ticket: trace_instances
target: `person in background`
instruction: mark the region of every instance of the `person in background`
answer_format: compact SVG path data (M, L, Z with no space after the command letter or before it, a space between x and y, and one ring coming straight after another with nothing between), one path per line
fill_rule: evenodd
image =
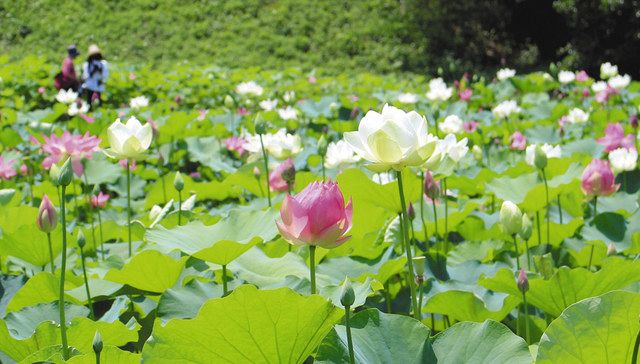
M75 45L70 45L67 49L68 54L63 61L61 71L55 76L55 80L54 85L56 89L61 90L59 89L78 91L79 83L76 73L74 64L74 60L79 54L79 53Z
M94 44L89 46L87 59L83 66L82 78L83 80L82 89L87 101L88 105L101 104L101 96L105 88L105 82L108 76L108 64L103 58L101 51L97 45Z

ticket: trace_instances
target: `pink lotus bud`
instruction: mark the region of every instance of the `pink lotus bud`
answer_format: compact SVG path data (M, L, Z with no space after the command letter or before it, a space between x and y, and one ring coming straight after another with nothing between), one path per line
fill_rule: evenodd
M350 116L351 119L355 119L360 113L360 108L356 107L352 109Z
M582 96L584 97L588 97L590 94L589 88L584 88L582 91Z
M44 94L46 90L44 86L43 88L42 86L38 88L37 92L40 94Z
M472 120L464 123L463 126L464 131L468 133L473 133L476 131L479 124L478 122Z
M188 175L193 179L198 179L202 178L201 174L200 173L196 171L197 172L192 172Z
M465 101L469 101L471 98L473 93L471 89L468 88L463 90L458 93L460 100Z
M415 209L412 203L410 202L407 209L407 216L410 221L412 221L414 220L416 216Z
M136 78L136 74L132 72L128 75L129 80L135 80Z
M105 194L101 191L96 195L92 195L91 198L91 204L93 208L98 208L98 207L102 208L106 207L106 203L109 199L111 197L107 194Z
M352 226L352 200L345 206L343 194L335 182L330 181L326 182L314 182L308 185L305 189L295 196L287 195L280 209L281 221L275 222L283 238L295 245L311 245L320 246L327 249L337 247L346 241L351 236L345 236Z
M243 156L246 152L245 148L244 150L244 145L248 142L243 138L238 136L232 136L230 137L225 139L224 142L226 148L229 152L236 153L240 156Z
M440 186L439 182L435 181L434 177L430 171L427 171L424 175L424 192L426 196L433 200L437 199L440 194Z
M512 134L510 148L513 150L525 150L526 148L527 140L525 136L521 133L517 131Z
M619 184L615 184L615 177L608 161L597 159L593 159L590 164L586 168L582 176L582 182L581 186L584 193L588 196L607 196L612 194L617 191L620 186Z
M313 75L310 75L308 78L308 82L312 84L315 84L317 82L317 78Z
M588 80L589 78L589 77L586 71L582 70L577 73L576 72L576 76L575 80L579 82L584 82Z
M356 95L350 95L349 98L351 102L357 102L359 99L360 98Z
M38 227L42 232L49 233L55 229L57 225L57 212L55 208L50 200L46 194L45 194L42 199L41 205L40 205L36 222Z
M28 168L26 164L22 164L20 167L20 172L22 176L26 176L28 172Z
M237 110L238 115L243 116L248 115L249 113L248 109L244 107L239 107Z
M100 94L97 92L93 92L91 96L91 103L93 104L100 101Z
M517 280L517 285L519 290L524 293L528 291L529 289L529 284L527 275L523 267L519 272Z
M639 128L638 127L638 115L634 114L635 115L631 115L629 119L630 125L635 129Z
M618 123L613 124L608 124L605 130L605 136L596 140L597 142L605 147L604 152L610 152L619 148L625 148L630 149L634 148L634 135L630 134L625 136L623 127Z
M180 95L176 95L174 99L174 100L176 104L180 104L182 100L182 97Z
M285 172L292 170L295 174L295 169L292 158L289 158L276 167L269 175L269 186L272 191L283 192L288 191L289 185L283 174L287 174Z

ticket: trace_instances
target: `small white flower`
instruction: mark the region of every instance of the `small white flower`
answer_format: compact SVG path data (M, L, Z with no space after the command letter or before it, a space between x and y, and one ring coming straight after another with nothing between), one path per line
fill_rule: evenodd
M464 138L458 142L454 134L449 134L444 137L446 138L437 141L435 150L434 155L440 155L441 158L448 157L456 163L460 161L467 153L469 149L467 145L469 139Z
M497 79L501 81L508 79L515 76L516 72L514 69L504 68L498 71L496 75Z
M617 173L624 171L632 171L636 169L637 162L638 158L638 153L636 149L619 148L610 152L608 156L609 161L614 172Z
M587 122L589 118L589 113L586 112L578 108L574 108L567 114L566 119L569 123L574 124Z
M74 116L80 114L86 114L89 110L89 106L84 100L80 101L80 107L78 107L78 102L74 102L70 104L67 112L69 116Z
M623 77L619 75L611 77L608 81L608 85L613 88L619 90L626 87L630 84L631 80L631 77L627 74L626 73Z
M296 120L297 118L297 111L293 108L289 106L285 107L287 108L282 109L278 109L277 111L281 119L286 120Z
M143 96L139 96L131 99L129 104L131 109L135 109L135 110L143 108L148 106L149 104L149 100L147 97Z
M609 61L605 63L601 64L600 71L600 75L601 79L607 79L612 77L618 75L618 68L616 65L612 65Z
M258 96L262 95L263 91L263 88L254 81L247 81L249 82L245 82L241 83L236 86L235 90L238 94L247 95L253 95Z
M559 145L555 147L546 143L541 146L541 150L545 153L548 159L553 158L561 158L561 149ZM526 163L532 166L535 166L535 151L537 146L536 144L532 144L526 147L525 158Z
M283 100L286 102L290 102L294 100L295 100L295 91L291 90L292 91L286 91L283 96Z
M188 211L192 210L195 204L196 200L196 194L193 194L186 200L182 203L181 208L182 211Z
M597 81L591 85L591 88L594 93L598 93L603 91L607 89L607 83L604 81Z
M407 104L413 104L417 102L417 95L416 95L412 93L402 93L398 95L398 100L400 103Z
M521 113L521 108L517 104L517 102L513 100L506 100L497 105L492 111L494 116L498 118L507 118L512 114Z
M56 97L56 101L66 104L70 104L74 103L77 99L78 98L78 94L72 90L63 90L61 89L58 93Z
M463 131L463 120L455 114L453 114L446 117L443 122L439 123L438 127L441 132L448 134L457 134Z
M570 83L574 81L576 77L575 73L570 71L560 71L558 74L558 81L561 83L565 84Z
M325 168L338 168L343 166L352 164L358 162L360 158L346 141L342 140L338 140L340 141L330 143L327 148L327 151L325 157Z
M277 99L274 99L270 100L266 100L260 101L259 105L263 110L268 111L274 110L277 107L278 101Z
M429 83L429 90L426 95L429 100L434 101L445 101L451 97L453 93L453 89L451 87L447 87L445 82L441 78L432 79Z

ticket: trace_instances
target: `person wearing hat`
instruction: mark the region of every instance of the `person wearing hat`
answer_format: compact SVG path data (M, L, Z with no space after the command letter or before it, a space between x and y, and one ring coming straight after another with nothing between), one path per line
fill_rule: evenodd
M73 60L79 55L79 53L75 45L70 45L67 49L67 57L63 60L61 68L61 72L56 75L55 80L55 87L58 89L62 89L67 90L71 89L74 91L78 91L79 81L77 77Z
M82 88L88 104L101 103L101 96L105 89L105 82L108 76L108 65L102 56L101 51L97 45L93 44L88 47L88 56L86 61L83 65L83 70L82 77L83 81Z

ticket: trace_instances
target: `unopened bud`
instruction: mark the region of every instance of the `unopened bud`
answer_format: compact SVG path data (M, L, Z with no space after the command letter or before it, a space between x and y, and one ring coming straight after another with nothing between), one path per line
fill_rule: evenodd
M326 138L325 135L323 135L319 138L318 143L318 153L319 155L324 157L326 154L327 153L328 143Z
M60 170L58 181L58 185L64 186L68 186L71 182L73 177L73 172L71 164L71 160L72 159L68 158L67 159L63 164Z
M258 113L254 121L254 127L256 134L261 135L267 134L266 133L267 127L266 123L263 119L259 113Z
M176 190L180 192L181 191L184 189L184 181L182 176L180 172L178 172L180 171L176 172L174 179L174 186Z
M283 180L286 181L289 186L293 186L295 182L295 178L296 172L295 167L292 162L291 166L284 170L281 175Z
M348 277L347 277L343 283L341 291L341 296L340 301L343 306L347 307L353 305L355 301L355 293Z
M535 149L534 164L538 169L544 169L547 165L548 159L546 154L538 144Z
M92 347L95 354L98 355L100 354L103 348L103 342L100 334L97 330L94 336Z
M86 244L86 239L84 234L82 230L79 230L77 237L77 244L82 250Z
M426 171L424 175L424 191L425 195L433 200L439 197L440 193L440 188L439 183L435 181L433 175L430 171Z
M480 161L483 159L483 152L481 148L478 145L474 145L472 149L472 153L474 157L475 160Z
M55 229L57 225L57 212L55 208L46 194L45 194L40 205L36 222L38 227L42 232L49 233Z
M53 185L57 187L60 186L59 179L60 181L61 170L59 166L55 164L53 164L50 169L49 172L49 176L51 181Z
M226 95L224 99L224 105L229 108L233 107L235 105L235 101L232 96L228 95Z
M520 236L523 240L528 241L532 235L532 231L533 227L531 219L529 218L527 214L523 214L522 217L522 227L519 233Z
M517 285L519 290L523 293L527 292L529 289L529 284L527 275L523 267L519 272L517 280Z
M408 207L407 210L407 216L410 221L412 221L415 219L416 215L414 207L412 203L410 202Z
M259 178L261 174L260 170L257 166L253 168L253 173L256 178Z
M615 245L613 243L609 243L607 251L607 256L612 256L617 254L617 251Z
M500 221L502 225L504 232L510 235L514 235L520 232L522 227L522 214L518 206L510 201L504 201L501 207L500 214Z

